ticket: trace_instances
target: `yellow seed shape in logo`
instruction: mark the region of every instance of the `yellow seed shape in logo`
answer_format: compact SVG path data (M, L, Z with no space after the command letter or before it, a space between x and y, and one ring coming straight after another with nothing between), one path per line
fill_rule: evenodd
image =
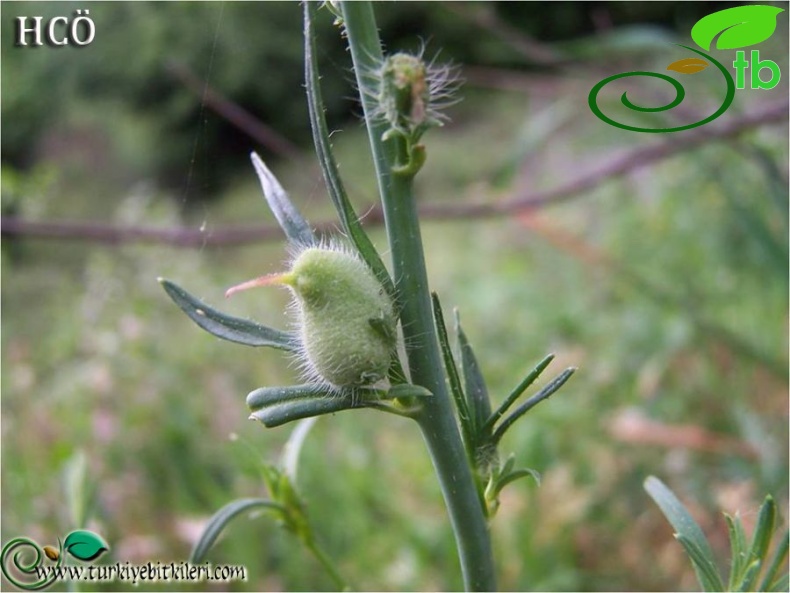
M42 547L45 554L49 559L53 561L57 561L60 555L59 550L51 545L46 545Z
M708 62L699 58L683 58L685 59L678 60L670 64L667 68L667 70L677 72L683 74L693 74L701 71L708 67Z

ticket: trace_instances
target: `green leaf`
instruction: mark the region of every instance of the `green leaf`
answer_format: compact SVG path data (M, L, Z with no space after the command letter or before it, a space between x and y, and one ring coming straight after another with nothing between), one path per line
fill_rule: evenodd
M522 404L507 418L503 421L493 434L493 442L498 443L509 428L517 420L538 404L547 399L561 388L573 374L577 368L569 367L548 383L545 387Z
M266 346L294 352L299 348L295 336L289 333L264 326L252 321L227 315L207 305L177 285L160 277L158 280L172 300L199 326L216 337L249 346Z
M720 34L716 44L716 48L722 50L736 49L760 43L770 38L776 29L777 15L785 10L776 7L763 5L749 5L725 9L706 16L699 20L693 27L691 31L691 36L695 43L704 49L709 50L715 37Z
M660 480L653 476L649 476L644 483L644 488L659 507L667 519L676 531L676 537L686 550L691 559L699 581L706 591L724 591L724 586L718 573L711 549L701 529L671 490Z
M542 479L538 471L528 468L523 468L512 471L500 477L497 483L497 491L499 492L506 486L514 481L524 477L532 477L539 486Z
M251 159L262 188L265 198L272 212L289 240L300 245L312 245L316 243L315 235L307 222L291 202L287 193L273 174L266 166L257 153L251 152Z
M96 490L94 482L90 479L88 461L84 450L77 450L67 461L64 466L63 473L64 490L71 523L75 526L81 527L87 524L94 506Z
M212 516L191 552L189 561L192 565L202 563L205 557L226 525L238 515L255 508L261 507L282 513L283 507L269 500L257 498L247 498L233 501L220 509Z
M397 293L393 282L381 258L364 230L347 196L331 147L319 82L319 75L315 52L315 37L312 26L312 16L315 9L315 2L304 2L305 75L309 113L313 138L318 158L331 199L340 219L344 231L384 288L394 303L397 303Z
M753 591L752 583L759 573L762 565L760 560L752 560L747 566L744 572L741 582L737 583L735 588L728 590L742 592Z
M109 550L109 545L98 535L90 531L84 530L77 530L68 534L63 544L64 549L79 560L86 561L91 561L97 558L104 552Z
M705 551L694 541L676 532L675 537L685 550L691 561L700 584L705 591L712 592L718 592L725 591L723 583L717 571L716 566L712 564Z
M440 301L436 293L431 293L435 324L448 380L451 393L455 402L460 424L463 439L470 461L474 461L474 444L473 440L474 430L466 398L462 389L460 378L450 345Z
M761 590L775 592L787 592L790 588L790 574L785 573L780 576L777 580L771 583L770 587Z
M549 354L528 374L508 396L504 402L497 408L496 412L488 418L482 430L484 432L491 432L494 425L523 393L540 375L548 366L555 357L555 354Z
M769 494L761 507L751 544L749 555L749 564L759 560L761 564L765 562L773 533L776 517L776 505L772 497ZM752 590L756 579L758 575L756 570L743 579L741 590Z
M729 535L731 555L731 567L728 582L728 591L734 591L743 580L749 554L746 541L746 536L739 516L731 517L725 513L725 519L727 523Z
M310 417L299 421L293 430L284 446L281 461L283 470L291 481L296 484L299 455L307 435L318 419L314 417Z
M455 309L455 327L461 359L461 366L464 379L465 392L469 411L471 415L473 434L478 435L482 426L491 415L491 406L489 394L477 360L472 348L461 326L459 313Z
M778 574L787 558L790 545L790 531L786 529L783 535L778 542L776 549L763 577L759 589L761 591L787 591L788 577L787 571L777 577Z
M330 387L316 384L308 384L295 386L275 387L265 387L254 390L247 397L247 405L253 412L250 418L262 422L266 427L271 428L296 420L313 416L336 412L360 406L353 396L352 392L335 393Z
M431 391L424 387L406 383L393 386L383 395L382 399L391 399L432 397L433 395Z

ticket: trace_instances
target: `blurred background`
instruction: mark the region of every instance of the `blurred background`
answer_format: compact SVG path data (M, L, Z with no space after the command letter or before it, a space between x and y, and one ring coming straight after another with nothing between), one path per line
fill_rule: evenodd
M714 123L679 134L643 134L616 129L593 116L586 102L591 87L606 76L633 70L664 72L669 63L688 56L689 30L698 19L730 4L685 2L613 3L407 2L374 5L387 50L420 50L456 65L465 81L446 126L425 136L429 160L417 179L429 275L446 308L457 306L497 402L547 353L558 355L540 383L571 364L580 370L558 394L529 414L504 440L503 451L542 474L541 486L523 480L507 488L492 530L502 590L685 590L697 584L671 529L641 486L654 473L676 491L702 525L725 567L728 547L723 512L740 512L749 530L764 495L774 494L786 518L788 498L788 238L787 12L779 15L777 31L758 50L779 65L784 78L772 90L738 90L731 108ZM256 290L224 303L222 294L229 285L282 268L288 249L263 201L248 155L258 150L311 223L333 226L333 214L312 149L303 88L301 9L295 2L206 3L90 2L96 40L84 47L14 47L15 16L72 17L85 6L67 1L2 5L2 542L21 534L49 544L78 526L96 530L111 544L110 562L184 561L206 518L233 498L264 495L258 464L276 461L291 427L268 430L247 420L246 393L259 386L291 384L297 377L286 356L218 341L196 327L172 304L155 279L162 275L227 312L286 328L285 291ZM432 468L416 426L388 415L358 410L320 419L305 444L299 478L320 541L355 588L362 590L458 589L462 586L452 536ZM209 556L214 564L246 564L249 582L220 585L156 584L155 590L324 590L333 583L292 537L264 516L235 523ZM376 185L347 52L328 11L317 26L324 99L342 174L360 213L376 206ZM712 68L686 80L687 100L670 114L645 114L644 125L695 121L716 110L723 93L721 76ZM647 105L668 102L659 80L626 86ZM373 210L370 235L386 256L386 239ZM729 68L734 51L710 51ZM614 92L601 103L616 113ZM118 582L85 589L124 589Z

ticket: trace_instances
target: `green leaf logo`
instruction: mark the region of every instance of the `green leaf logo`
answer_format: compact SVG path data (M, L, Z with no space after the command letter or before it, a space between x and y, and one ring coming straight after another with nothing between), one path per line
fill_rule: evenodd
M98 534L85 530L78 530L70 533L66 538L64 542L64 549L70 553L73 557L83 561L91 561L97 558L104 552L110 549L108 545Z
M695 43L706 50L710 50L713 40L718 36L715 47L720 50L737 49L760 43L768 39L775 32L777 16L783 9L765 5L751 5L731 8L719 11L704 17L695 24L691 31L691 36Z

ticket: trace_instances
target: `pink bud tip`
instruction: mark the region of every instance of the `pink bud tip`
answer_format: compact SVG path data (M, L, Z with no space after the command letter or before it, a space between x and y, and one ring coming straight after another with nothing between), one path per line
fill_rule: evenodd
M285 274L271 274L263 276L242 283L234 286L226 290L225 297L227 298L238 292L257 287L283 283L287 275Z

